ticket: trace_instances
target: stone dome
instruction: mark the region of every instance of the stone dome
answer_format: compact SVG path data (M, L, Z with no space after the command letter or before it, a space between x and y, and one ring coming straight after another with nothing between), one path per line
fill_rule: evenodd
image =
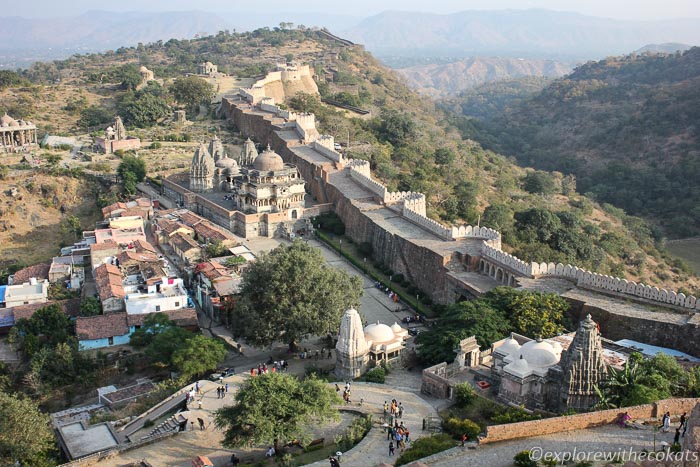
M399 324L395 322L391 327L392 332L394 332L394 334L400 333L403 329Z
M546 342L539 339L535 341L530 341L524 344L521 349L521 356L528 361L531 366L536 367L548 367L556 364L559 362L560 356L554 346L553 346L548 342Z
M509 373L520 377L524 377L532 374L532 369L530 365L526 359L521 356L517 359L507 365L503 369L504 371Z
M0 118L0 126L3 127L8 127L17 126L17 122L11 117L6 113L1 117Z
M521 346L514 337L510 337L504 340L502 345L497 348L496 350L503 354L509 355L514 354L520 351Z
M269 147L254 159L253 166L256 170L263 172L278 171L284 169L284 162L281 156L273 151Z
M370 324L364 328L364 333L367 340L372 340L374 344L388 342L394 339L395 337L394 331L387 325L378 322L375 324Z
M235 160L227 157L224 157L215 162L215 166L218 168L230 169L239 167Z

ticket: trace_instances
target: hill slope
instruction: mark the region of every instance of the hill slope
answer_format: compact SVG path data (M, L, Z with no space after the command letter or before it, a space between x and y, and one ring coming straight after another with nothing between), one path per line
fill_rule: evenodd
M700 48L694 48L682 54L630 56L609 59L580 66L571 75L552 83L537 95L514 106L481 127L476 137L487 146L516 156L521 163L549 170L558 170L576 174L580 191L593 193L599 200L616 205L635 215L647 216L666 228L668 233L677 237L700 233Z
M250 33L222 33L212 37L123 49L119 54L107 53L75 57L62 62L35 65L23 75L37 83L52 82L53 74L71 70L61 84L65 91L85 89L108 100L121 92L114 83L101 82L113 75L108 72L126 63L145 63L161 77L181 76L205 56L233 74L257 77L284 58L313 64L321 97L370 111L367 115L354 114L321 102L317 95L297 94L284 102L291 110L314 113L320 133L331 134L346 145L344 152L351 157L369 160L374 175L392 191L418 191L426 193L429 216L447 223L478 223L501 230L506 248L524 260L550 261L575 264L598 271L675 289L698 286L685 269L673 267L656 247L648 229L642 221L596 204L575 191L575 181L563 177L561 173L544 173L521 168L505 157L484 149L473 141L462 139L445 114L436 109L434 102L411 91L398 76L358 46L343 46L318 31L296 29L292 31L257 30ZM147 130L152 134L172 132L173 128L157 124ZM43 112L38 104L26 117L33 118ZM171 80L165 79L166 92Z
M358 25L343 32L344 36L365 46L378 56L397 54L410 55L453 55L457 56L486 55L533 57L569 57L577 59L585 59L629 52L650 43L677 42L700 45L700 19L641 22L622 21L547 10L499 10L495 11L467 11L446 15L424 13L388 11L366 19Z
M435 97L455 94L482 84L497 81L529 76L557 78L563 76L571 71L572 67L564 63L551 60L512 58L502 57L474 57L446 64L434 64L404 68L397 70L401 75L405 76L410 86L421 93Z

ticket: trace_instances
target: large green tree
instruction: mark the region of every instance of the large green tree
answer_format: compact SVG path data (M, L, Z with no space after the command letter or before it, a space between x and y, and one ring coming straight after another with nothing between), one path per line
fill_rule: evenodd
M170 91L177 102L184 105L189 108L193 108L200 104L208 104L214 96L214 90L213 86L203 79L195 76L188 76L190 77L177 78L170 88Z
M172 364L181 376L187 379L193 376L200 376L207 372L215 369L225 358L227 353L226 349L221 341L200 335L196 335L188 339L183 346L175 351L172 356Z
M117 168L118 177L125 183L125 189L127 184L142 182L146 175L146 164L144 160L135 156L125 155Z
M237 336L244 336L252 345L265 346L281 340L292 344L309 335L321 335L337 331L343 313L347 308L359 305L362 290L360 277L350 277L347 272L327 265L319 250L313 248L299 239L289 246L281 246L261 256L243 273L240 296L232 329Z
M251 446L263 444L273 445L278 452L280 442L303 438L306 430L313 423L336 418L338 412L333 406L340 403L340 399L333 389L319 379L311 378L300 381L294 376L284 373L268 373L249 379L235 395L235 404L218 409L214 418L216 427L225 431L223 445L227 447Z
M54 447L55 440L49 416L40 412L37 406L29 399L5 393L0 391L0 465L25 465L38 467L56 465L55 461L50 460L50 455Z

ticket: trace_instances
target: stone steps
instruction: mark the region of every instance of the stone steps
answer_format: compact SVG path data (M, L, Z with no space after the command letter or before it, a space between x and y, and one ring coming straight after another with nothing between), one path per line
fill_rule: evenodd
M188 420L182 415L179 413L169 418L164 422L160 424L155 428L147 435L141 437L141 441L145 440L178 430L181 423Z

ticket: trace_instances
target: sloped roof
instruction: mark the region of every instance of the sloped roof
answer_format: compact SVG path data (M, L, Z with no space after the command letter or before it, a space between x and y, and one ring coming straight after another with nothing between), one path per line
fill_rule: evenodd
M170 242L173 247L181 251L186 252L196 248L196 249L200 249L199 244L190 237L181 233L182 232L178 232L170 238Z
M55 303L56 304L60 305L62 310L67 316L74 317L78 316L80 309L80 298L75 299L70 299L58 301L49 301L45 303L39 303L15 306L9 309L13 313L15 321L23 318L28 319L32 317L34 313L40 309L46 307Z
M38 280L48 279L50 264L46 263L39 263L22 269L13 274L13 279L12 283L15 285L20 285L29 281L29 279L34 278Z
M222 241L226 240L235 239L235 238L231 233L219 228L213 226L206 222L202 222L194 226L194 230L196 234L200 237L211 241L215 241L217 240Z
M138 252L148 252L152 253L157 254L157 252L154 246L148 242L141 239L139 239L134 242L134 249Z
M109 314L87 317L78 317L75 322L76 334L79 340L93 340L125 335L129 333L129 327L127 323L127 313L113 313Z
M121 250L119 246L116 242L110 240L102 243L96 243L90 244L90 252L95 251L112 250L116 253Z
M185 327L194 326L198 325L196 310L193 308L181 308L183 309L172 310L161 312L164 314L171 320L175 322L178 326ZM140 313L138 314L128 314L127 321L129 326L141 326L147 317L154 313Z
M122 283L122 274L116 266L109 264L102 264L95 269L95 279L100 299L102 301L112 298L123 298L126 296Z

